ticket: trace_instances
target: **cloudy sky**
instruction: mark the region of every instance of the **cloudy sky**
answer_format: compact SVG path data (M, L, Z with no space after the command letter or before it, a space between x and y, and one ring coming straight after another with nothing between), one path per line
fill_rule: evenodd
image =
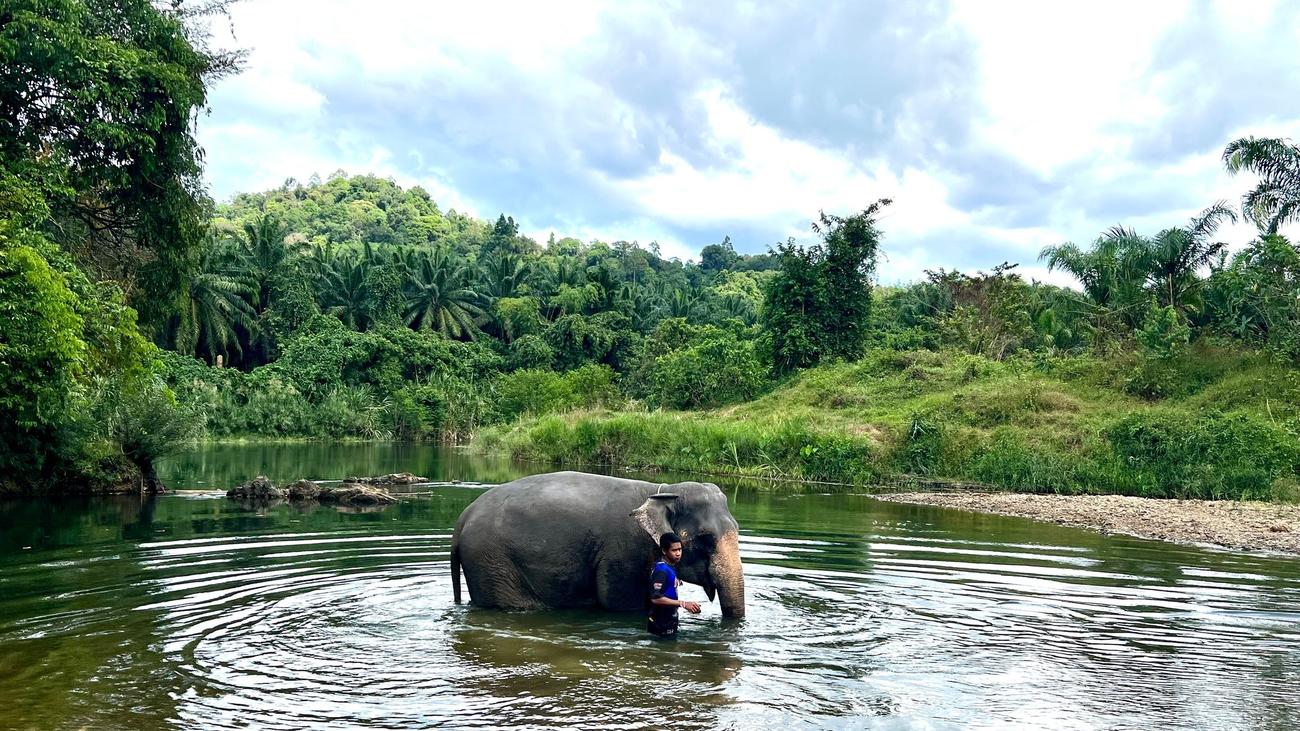
M883 196L896 201L881 217L886 236L879 276L885 283L915 279L927 268L987 269L1007 259L1042 278L1036 254L1046 244L1089 241L1115 223L1150 231L1181 222L1219 198L1236 203L1251 181L1225 174L1218 157L1228 140L1246 134L1300 137L1300 6L1245 0L1224 4L1136 0L1115 3L975 2L547 2L541 3L245 0L232 13L234 43L251 51L245 72L216 84L199 130L212 192L219 199L341 169L425 186L441 206L492 218L507 212L531 235L658 241L667 254L688 257L729 234L741 252L759 252L788 237L809 239L808 223L819 209L848 214ZM1221 232L1228 241L1245 243L1253 230L1244 224Z

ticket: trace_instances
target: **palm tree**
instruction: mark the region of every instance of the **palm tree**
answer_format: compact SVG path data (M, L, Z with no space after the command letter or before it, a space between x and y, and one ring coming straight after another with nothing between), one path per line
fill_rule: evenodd
M1187 226L1169 228L1159 232L1149 240L1141 258L1149 280L1164 305L1180 309L1184 306L1186 297L1199 283L1196 272L1211 263L1227 246L1225 242L1213 241L1212 237L1223 220L1236 221L1236 214L1221 200L1191 219Z
M236 326L251 332L256 328L256 314L249 300L256 295L256 288L251 278L243 268L240 256L211 232L201 256L197 271L189 283L189 295L181 314L181 323L176 336L176 350L197 356L203 351L211 361L219 354L228 357L231 349L241 356L243 352Z
M1088 250L1071 243L1045 247L1040 254L1040 260L1046 260L1049 271L1059 270L1067 272L1078 279L1088 300L1097 308L1097 314L1116 313L1129 324L1135 324L1140 315L1141 306L1146 300L1143 289L1146 278L1146 253L1150 243L1131 229L1117 226L1103 233Z
M292 275L292 267L305 246L300 242L291 242L288 236L288 227L273 214L261 213L244 223L242 236L237 239L242 247L241 264L255 286L255 291L251 302L259 323L270 308L276 282ZM272 332L270 328L259 327L254 332L253 341L261 363L270 362L274 345Z
M349 327L355 330L363 330L368 323L368 295L366 283L367 267L363 259L352 253L345 253L334 256L325 266L320 281L320 303L323 310L337 317Z
M484 261L481 271L483 292L495 298L513 297L529 278L531 271L530 263L518 256L505 251L498 251Z
M1080 281L1084 292L1093 303L1104 308L1112 308L1122 304L1127 294L1140 287L1143 277L1140 267L1139 254L1146 246L1146 241L1132 230L1117 226L1112 228L1099 237L1090 249L1083 249L1072 243L1044 247L1038 259L1046 261L1049 271L1060 270L1067 272Z
M1223 160L1229 172L1234 174L1244 169L1261 177L1256 187L1243 197L1242 214L1256 225L1264 235L1276 234L1280 226L1300 219L1300 147L1285 139L1245 137L1229 143L1223 152Z
M470 272L465 263L456 261L444 248L438 248L430 255L423 257L408 284L406 315L407 324L417 330L433 330L447 337L476 337L480 326L485 320L489 299L470 287Z
M697 293L689 289L675 289L666 301L665 305L669 317L690 319L701 303L701 298Z
M257 287L257 295L253 304L259 315L269 307L273 280L276 276L284 273L290 260L299 253L297 247L287 243L288 228L274 214L261 214L244 223L242 240L246 268Z
M560 287L567 284L572 287L580 287L586 283L586 272L584 267L578 259L568 256L550 258L550 266L541 271L538 284L544 294L549 296L559 291Z

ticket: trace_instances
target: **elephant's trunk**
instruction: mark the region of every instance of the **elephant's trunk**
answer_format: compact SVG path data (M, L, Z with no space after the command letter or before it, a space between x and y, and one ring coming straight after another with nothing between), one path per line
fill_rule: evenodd
M743 617L745 613L744 590L744 582L737 533L733 531L722 536L712 557L709 566L709 575L718 592L723 615L729 617Z

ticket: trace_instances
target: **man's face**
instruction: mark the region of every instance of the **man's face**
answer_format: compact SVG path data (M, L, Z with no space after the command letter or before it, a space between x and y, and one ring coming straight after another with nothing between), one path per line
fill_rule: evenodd
M675 565L681 560L683 549L682 543L679 542L670 544L668 548L664 552L664 560L671 565Z

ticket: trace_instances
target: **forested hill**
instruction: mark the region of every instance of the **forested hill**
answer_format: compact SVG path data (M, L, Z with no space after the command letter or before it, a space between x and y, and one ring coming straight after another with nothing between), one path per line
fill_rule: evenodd
M704 247L699 265L662 258L655 243L581 241L551 236L544 246L520 233L513 219L502 214L492 223L441 209L422 188L404 189L380 177L335 175L325 182L289 183L274 191L240 195L217 211L199 270L190 286L190 305L178 312L160 338L160 344L214 362L219 355L225 364L249 368L273 361L282 343L315 314L328 314L357 332L387 325L435 332L454 340L495 340L504 356L514 349L518 363L573 365L585 360L617 362L623 355L611 352L632 332L647 333L661 320L676 316L717 325L733 319L743 326L754 325L761 307L763 281L778 264L771 255L738 256L729 240ZM569 352L564 343L566 337L586 353ZM559 353L546 355L546 342Z

